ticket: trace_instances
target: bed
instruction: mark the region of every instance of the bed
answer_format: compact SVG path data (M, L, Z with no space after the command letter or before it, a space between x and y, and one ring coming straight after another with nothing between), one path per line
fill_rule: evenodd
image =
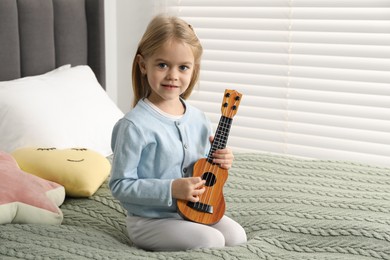
M108 132L114 121L122 115L104 96L105 78L104 41L104 0L1 0L0 7L0 179L0 245L0 259L355 259L390 259L390 168L380 167L352 162L312 160L265 153L236 153L234 166L229 172L229 177L224 187L224 191L227 208L226 214L240 223L247 231L248 243L235 247L191 250L180 252L153 252L142 250L134 246L126 234L125 212L118 202L112 197L107 185L109 171L105 168L110 161ZM5 211L11 209L2 205L16 183L5 184L4 175L10 168L24 178L31 178L26 161L45 166L52 163L52 177L70 175L74 178L82 178L79 189L72 189L76 184L48 182L42 178L32 179L15 195L25 194L23 199L29 203L35 196L30 184L37 183L56 191L56 211L39 210L39 214L43 212L34 223L32 214L7 220ZM57 151L68 156L67 147L74 153L85 153L87 149L99 152L91 155L94 165L84 168L61 167L61 162L54 161L46 154ZM14 215L22 214L24 209L20 204L12 206ZM32 146L34 151L22 149L22 155L12 152L21 146ZM53 118L48 117L55 110ZM30 157L38 153L38 157Z

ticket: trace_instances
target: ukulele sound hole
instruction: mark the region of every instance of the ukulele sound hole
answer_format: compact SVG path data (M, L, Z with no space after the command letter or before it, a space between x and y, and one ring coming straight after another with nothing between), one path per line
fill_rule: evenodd
M213 186L216 182L216 176L211 172L206 172L202 175L202 179L205 180L206 180L205 186L209 186L207 187Z

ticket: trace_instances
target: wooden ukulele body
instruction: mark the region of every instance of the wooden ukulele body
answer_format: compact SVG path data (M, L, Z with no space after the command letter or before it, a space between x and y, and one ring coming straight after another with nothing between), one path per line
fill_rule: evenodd
M206 158L202 158L195 163L193 177L200 177L206 181L205 188L205 192L200 197L200 202L194 203L182 200L178 200L177 204L179 213L182 217L188 220L199 223L210 225L217 223L223 216L225 212L225 202L223 194L223 187L228 177L228 170L222 168L217 165L210 162Z

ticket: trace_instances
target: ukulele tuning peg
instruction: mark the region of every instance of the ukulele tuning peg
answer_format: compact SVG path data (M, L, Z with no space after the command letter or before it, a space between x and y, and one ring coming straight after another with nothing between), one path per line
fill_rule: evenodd
M226 98L230 97L230 93L226 93L225 97L228 97Z
M224 103L223 106L226 107L228 106L228 103Z
M237 108L236 104L235 106L234 104L232 107L233 110L236 110Z
M238 97L237 95L235 98L236 101L239 101L240 99L239 95Z

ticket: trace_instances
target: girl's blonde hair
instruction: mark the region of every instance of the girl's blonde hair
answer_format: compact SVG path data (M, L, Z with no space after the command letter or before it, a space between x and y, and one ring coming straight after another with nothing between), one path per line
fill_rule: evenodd
M134 95L133 106L137 104L140 99L149 96L151 90L146 75L142 75L138 62L137 55L141 55L146 58L152 55L165 43L169 40L173 39L181 41L189 45L193 53L195 60L195 64L191 80L188 89L180 96L184 99L189 97L195 85L199 78L201 56L203 51L201 44L191 25L190 25L181 19L177 17L158 15L150 22L141 40L138 45L138 48L133 61L132 75L133 91Z

